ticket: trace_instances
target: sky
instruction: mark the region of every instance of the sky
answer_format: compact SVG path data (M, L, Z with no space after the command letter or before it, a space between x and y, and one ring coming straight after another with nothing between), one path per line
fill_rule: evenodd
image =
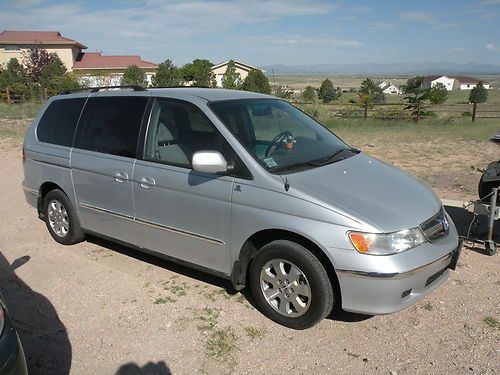
M157 63L169 59L180 66L196 58L206 58L215 63L235 59L257 66L277 64L298 65L409 62L416 63L443 62L500 64L500 0L425 0L415 1L393 0L362 1L350 0L339 1L303 0L128 0L120 1L98 0L65 1L53 0L0 0L0 30L37 30L60 31L62 35L88 46L88 51L100 51L104 54L140 54L143 59Z

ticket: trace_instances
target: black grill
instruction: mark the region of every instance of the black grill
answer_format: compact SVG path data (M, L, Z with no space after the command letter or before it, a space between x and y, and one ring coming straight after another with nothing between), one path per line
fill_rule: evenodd
M439 212L435 215L420 225L420 227L426 236L427 240L431 242L438 239L446 234L449 228L448 221L445 214L444 208L441 208Z
M426 287L431 284L435 281L445 272L446 268L445 268L441 270L428 278L426 282L425 287Z

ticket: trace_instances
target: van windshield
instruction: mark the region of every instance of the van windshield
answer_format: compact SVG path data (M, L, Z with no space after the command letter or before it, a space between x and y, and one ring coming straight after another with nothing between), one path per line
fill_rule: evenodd
M242 99L209 103L210 107L214 112L250 153L267 171L279 173L283 171L290 172L319 166L347 158L359 152L346 144L331 132L313 119L293 106L284 101L277 99Z

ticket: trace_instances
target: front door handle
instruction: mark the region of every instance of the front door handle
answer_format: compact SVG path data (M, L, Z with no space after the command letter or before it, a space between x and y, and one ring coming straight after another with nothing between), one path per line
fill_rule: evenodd
M122 183L126 181L129 177L127 173L122 171L114 171L112 175L115 181L119 183Z
M154 178L150 177L141 177L139 180L139 185L143 188L148 189L154 186L155 184L156 183Z

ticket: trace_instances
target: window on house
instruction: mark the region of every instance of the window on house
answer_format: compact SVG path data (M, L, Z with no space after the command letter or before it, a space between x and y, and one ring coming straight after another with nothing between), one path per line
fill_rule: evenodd
M20 49L20 47L15 45L9 45L4 48L7 51L19 51Z

